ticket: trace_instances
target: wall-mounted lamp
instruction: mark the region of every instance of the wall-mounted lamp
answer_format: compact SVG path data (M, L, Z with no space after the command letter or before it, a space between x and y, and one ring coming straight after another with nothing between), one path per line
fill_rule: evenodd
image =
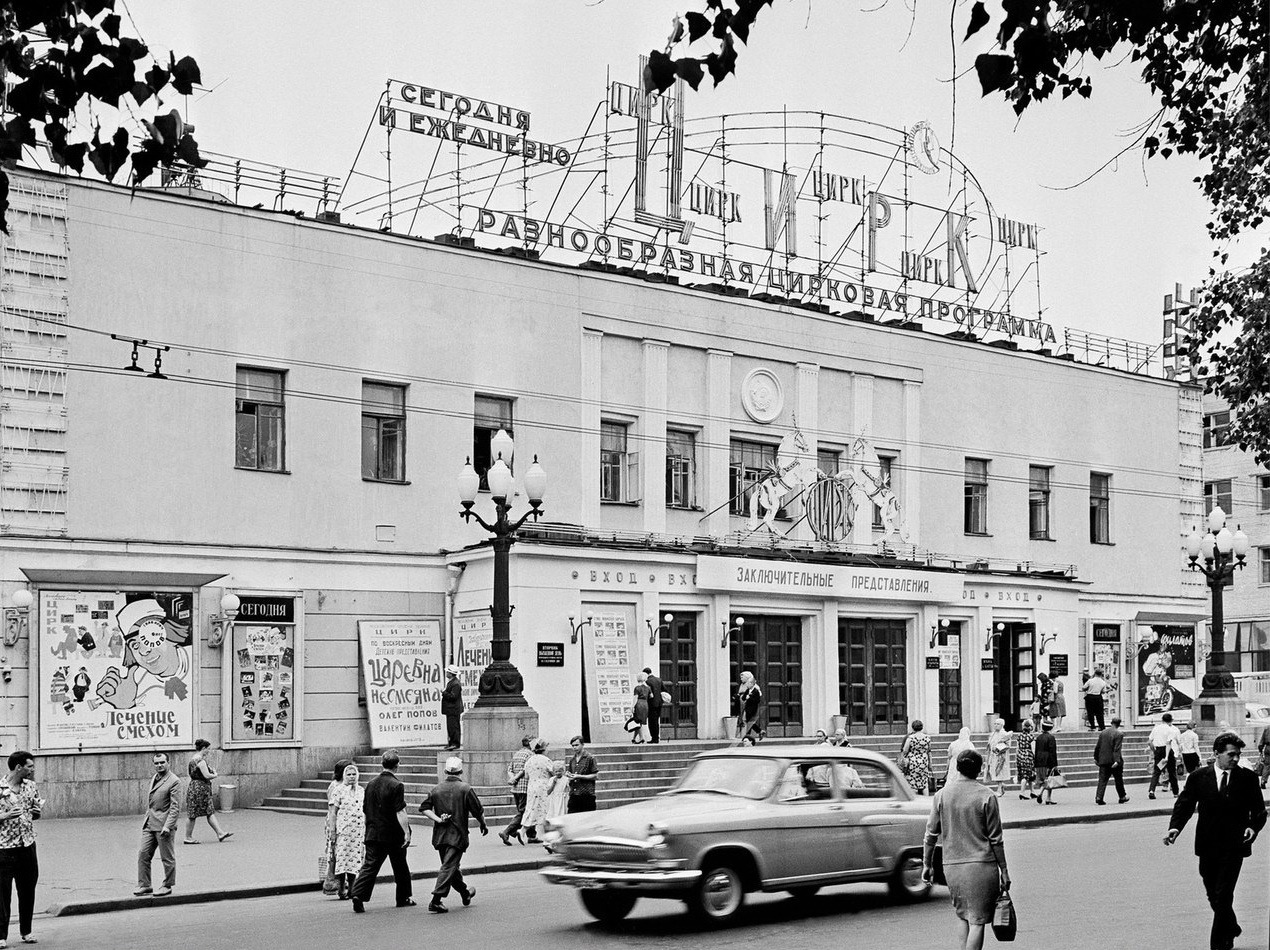
M984 645L984 651L991 649L999 638L1005 632L1005 624L1001 622L988 625L987 633Z
M11 595L11 607L6 607L3 613L4 619L3 642L5 646L14 646L22 636L29 633L29 609L33 601L33 594L26 588L20 588Z
M9 660L6 655L0 662L0 677L1 675L5 684L11 683L13 671Z
M937 642L938 636L941 632L946 634L949 626L949 621L946 619L940 619L937 624L932 622L931 629L931 637L928 649L933 650Z
M733 619L731 627L728 620L720 621L725 629L721 643L721 648L725 648L728 644L729 639L734 632L739 636L745 623L744 616L738 616Z
M649 646L656 646L657 636L662 632L668 633L670 624L674 618L672 613L667 612L663 616L663 623L654 627L653 622L655 618L651 617L646 617L646 624L649 630Z
M208 645L214 648L220 647L226 636L232 632L234 622L238 614L241 602L239 597L231 592L226 592L219 601L222 613L209 616Z
M571 629L571 644L577 644L580 633L583 628L592 624L594 616L592 612L588 612L584 620L576 624L574 622L574 618L571 614L568 618Z
M1057 639L1058 635L1058 630L1052 630L1047 633L1042 633L1040 648L1040 655L1045 655L1046 651L1046 646Z

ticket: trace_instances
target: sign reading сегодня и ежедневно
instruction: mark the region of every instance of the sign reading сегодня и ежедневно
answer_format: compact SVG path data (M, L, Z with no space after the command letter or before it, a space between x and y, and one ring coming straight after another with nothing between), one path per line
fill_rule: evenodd
M863 568L769 560L753 560L703 556L697 560L697 586L701 588L749 593L794 595L830 598L894 601L951 602L960 600L963 582L959 576L933 572Z

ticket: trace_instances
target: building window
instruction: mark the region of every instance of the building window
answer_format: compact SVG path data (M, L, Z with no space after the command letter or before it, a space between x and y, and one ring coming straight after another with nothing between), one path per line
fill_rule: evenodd
M236 467L255 470L280 472L284 470L285 419L284 388L284 372L240 367L237 371L236 396Z
M1232 480L1224 479L1204 483L1204 501L1205 513L1212 511L1215 506L1220 506L1225 513L1229 515L1232 510Z
M1259 510L1264 511L1270 510L1270 475L1262 475L1258 477L1258 502Z
M1029 535L1031 539L1051 540L1050 511L1051 479L1052 468L1040 466L1029 466Z
M776 446L734 439L730 445L729 484L731 514L743 515L748 513L749 498L754 486L774 472L776 461ZM776 517L783 517L785 511L781 508Z
M505 430L509 436L513 435L512 399L477 394L475 398L472 462L474 468L480 477L480 490L489 491L487 473L493 462L490 440L501 429Z
M823 448L818 448L817 455L817 467L822 474L827 477L833 477L839 473L841 461L841 453L835 450Z
M615 422L601 422L600 472L600 499L606 502L630 502L636 500L635 489L638 483L637 453L628 452L628 424Z
M1234 443L1230 435L1231 415L1230 411L1222 411L1203 415L1203 448L1214 448Z
M878 488L892 488L892 472L894 459L891 457L878 455L880 475ZM872 528L884 528L881 507L874 502L872 509Z
M988 482L988 460L966 458L965 463L964 486L964 533L969 535L976 534L981 535L988 533L987 510Z
M1109 518L1110 514L1110 475L1098 473L1090 473L1090 543L1110 544Z
M404 462L405 456L405 386L363 381L362 391L362 477L369 480L401 482L405 480Z
M1252 621L1248 622L1229 623L1225 625L1226 668L1232 672L1253 673L1270 672L1270 621Z
M1259 582L1263 585L1270 585L1270 547L1259 547Z
M696 434L690 431L668 429L666 439L666 476L665 494L667 507L691 509L696 507Z

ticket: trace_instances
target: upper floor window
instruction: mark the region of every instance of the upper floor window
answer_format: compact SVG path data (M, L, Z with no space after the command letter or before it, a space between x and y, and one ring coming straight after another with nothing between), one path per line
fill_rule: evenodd
M1232 481L1228 479L1209 481L1204 483L1204 510L1206 515L1216 506L1220 506L1225 513L1229 515L1232 510Z
M1035 539L1051 540L1050 508L1051 482L1052 468L1042 466L1029 466L1029 538Z
M364 381L362 389L362 477L369 480L390 481L404 481L405 439L406 418L404 386Z
M987 510L988 492L988 460L967 458L965 462L964 487L964 534L986 534L988 530Z
M893 457L879 455L878 459L880 470L879 488L892 488ZM884 528L882 513L882 508L875 502L872 507L872 528Z
M1270 585L1270 547L1258 547L1259 563L1259 583L1263 585Z
M482 395L475 396L472 460L473 467L480 477L480 490L489 491L487 473L494 460L490 442L493 436L501 429L505 430L509 436L513 436L513 401L507 398ZM510 466L512 460L505 460Z
M1270 510L1270 475L1260 475L1257 480L1258 488L1258 506L1260 510L1265 511Z
M1230 411L1222 411L1203 415L1203 448L1210 448L1233 444L1230 434L1231 416Z
M820 472L827 477L832 477L838 473L841 465L841 453L835 450L823 448L818 448L817 455L817 466Z
M665 488L666 506L672 508L696 508L696 435L691 431L668 429L666 439L666 484Z
M738 440L731 440L730 447L729 478L730 512L739 515L747 514L750 495L754 487L774 471L776 462L776 445ZM782 508L776 517L781 517L785 514Z
M1110 514L1110 475L1099 473L1091 473L1089 502L1090 514L1090 543L1110 544L1109 518Z
M238 367L236 386L236 467L255 470L280 472L284 470L285 421L284 384L285 373L278 371Z
M637 454L628 451L628 424L616 422L601 422L600 474L600 501L615 502L634 501L637 482Z

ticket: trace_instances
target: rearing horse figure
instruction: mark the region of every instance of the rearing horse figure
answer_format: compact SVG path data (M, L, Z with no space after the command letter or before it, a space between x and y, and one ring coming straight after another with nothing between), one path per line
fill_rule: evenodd
M853 441L850 468L852 479L852 490L857 496L857 505L862 506L866 501L880 509L885 536L897 535L901 541L907 542L910 535L906 524L902 521L898 499L890 488L889 480L882 470L881 464L871 444L862 434Z

